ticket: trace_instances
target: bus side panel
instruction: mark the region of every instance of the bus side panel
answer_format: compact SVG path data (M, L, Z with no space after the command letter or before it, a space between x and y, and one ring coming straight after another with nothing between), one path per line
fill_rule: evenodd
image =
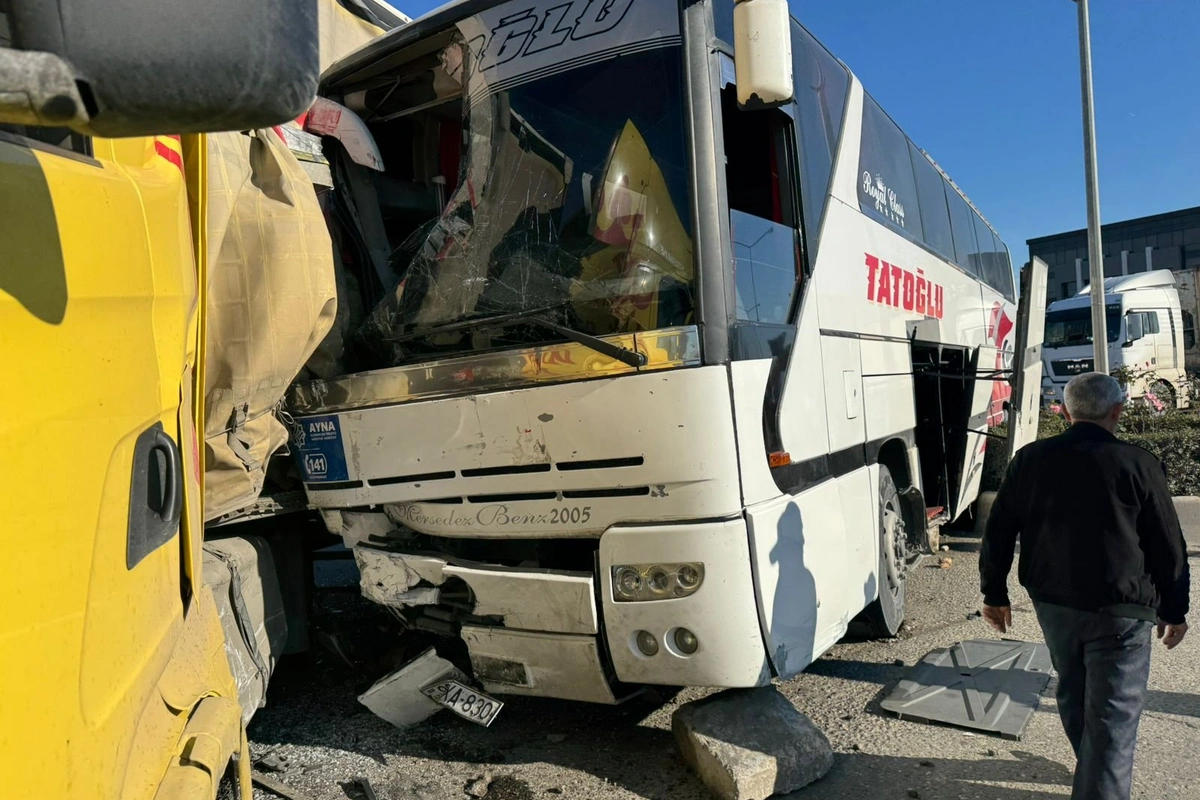
M908 343L892 341L862 341L861 349L866 440L872 442L913 430L916 424L912 374L912 356Z
M843 635L848 620L846 604L846 549L847 533L838 481L827 480L795 496L785 495L746 510L760 619L769 654L776 673L784 679L800 672Z

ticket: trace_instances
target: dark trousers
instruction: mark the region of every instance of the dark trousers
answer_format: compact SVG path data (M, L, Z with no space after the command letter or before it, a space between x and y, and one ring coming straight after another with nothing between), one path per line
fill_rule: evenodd
M1150 664L1153 624L1145 621L1080 610L1035 601L1034 606L1058 677L1057 702L1063 726L1077 757L1072 796L1073 800L1129 800L1137 730L1146 695Z

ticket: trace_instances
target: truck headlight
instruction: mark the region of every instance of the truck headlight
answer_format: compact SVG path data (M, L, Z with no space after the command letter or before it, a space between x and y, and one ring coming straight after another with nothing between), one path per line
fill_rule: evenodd
M678 598L693 594L701 586L704 576L704 564L697 562L680 563L616 565L611 568L612 589L615 602L629 602Z

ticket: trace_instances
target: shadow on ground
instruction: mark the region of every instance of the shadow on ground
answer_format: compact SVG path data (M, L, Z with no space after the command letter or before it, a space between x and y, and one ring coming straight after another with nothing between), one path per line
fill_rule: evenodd
M923 798L974 798L996 800L1062 800L1064 793L1045 791L1045 785L1071 786L1071 771L1058 762L1023 751L1014 751L1015 760L1002 758L962 759L918 759L860 753L838 755L833 768L824 779L788 796L797 800L804 798L843 799L904 797L910 789ZM1009 788L992 785L996 783L1014 784L1021 788Z

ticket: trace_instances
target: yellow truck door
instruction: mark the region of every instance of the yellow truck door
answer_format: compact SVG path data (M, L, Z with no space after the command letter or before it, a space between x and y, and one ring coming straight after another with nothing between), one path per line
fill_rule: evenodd
M163 705L159 683L181 636L190 595L179 535L185 469L195 470L192 446L181 458L181 393L192 391L187 373L194 351L195 273L179 142L166 136L112 141L66 138L57 146L0 131L0 493L4 524L0 528L0 653L0 784L49 798L136 798L153 796L179 736L137 737L148 712Z

